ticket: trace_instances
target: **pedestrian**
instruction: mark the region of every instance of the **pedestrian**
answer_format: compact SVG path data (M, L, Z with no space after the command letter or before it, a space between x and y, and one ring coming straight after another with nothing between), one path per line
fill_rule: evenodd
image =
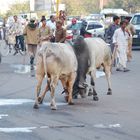
M106 31L105 35L105 39L108 44L109 42L111 49L112 54L114 49L114 44L112 43L113 41L113 37L115 30L119 28L120 26L119 25L120 21L120 17L116 16L114 16L113 19L113 24L110 25Z
M59 20L63 21L62 22L63 27L64 26L66 18L66 16L65 11L61 10L59 12Z
M35 69L34 68L34 61L36 53L38 42L39 44L39 30L36 24L35 23L35 18L31 18L29 24L25 27L24 32L25 38L26 36L26 42L28 47L29 57L30 55L30 60L31 70Z
M133 35L135 34L135 30L134 26L130 23L130 20L128 16L127 18L126 16L125 21L127 25L126 27L126 31L127 31L129 35L128 44L127 55L127 59L129 63L132 58L132 49Z
M80 35L84 37L86 36L84 35L88 32L86 30L87 24L84 19L82 22L82 24L80 30Z
M64 43L66 39L66 29L63 28L62 25L63 24L61 20L57 20L59 21L56 21L56 25L55 38L55 42Z
M127 58L127 51L128 41L129 35L126 31L126 29L125 31L127 25L125 21L121 21L120 26L120 28L116 29L113 36L113 41L115 48L114 48L116 51L118 59L117 67L116 71L120 71L124 70L122 71L126 72L130 70L126 68Z
M50 41L53 42L55 42L55 34L56 26L55 17L56 16L52 15L51 14L50 19L47 23L47 26L50 28L53 35Z
M70 27L69 28L71 31L72 29L73 38L73 42L80 33L80 30L78 24L77 25L77 21L74 17L71 22L72 22Z
M16 40L16 42L15 46L17 46L18 42L19 42L21 46L21 50L24 51L25 51L24 40L23 31L23 27L21 22L18 18L16 14L13 18L14 18L14 22L12 24L10 30L10 34L11 32L12 36L14 36ZM17 51L13 54L15 55L17 52Z
M44 17L43 16L41 20L42 24L42 25L39 29L39 40L40 44L45 41L50 41L51 37L52 37L52 33L50 29L51 28L47 26L46 23L46 18Z

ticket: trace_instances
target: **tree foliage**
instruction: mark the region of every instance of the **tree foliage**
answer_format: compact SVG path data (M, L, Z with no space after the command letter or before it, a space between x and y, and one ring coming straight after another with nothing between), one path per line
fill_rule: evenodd
M7 12L7 16L12 15L23 13L26 13L30 11L29 1L22 2L22 3L17 0L15 3L10 6L10 10Z
M121 8L129 12L136 12L140 11L140 0L114 0L110 2L107 6L107 7L114 8Z
M68 15L84 15L95 12L99 12L99 0L62 0L60 1L66 5L66 10Z

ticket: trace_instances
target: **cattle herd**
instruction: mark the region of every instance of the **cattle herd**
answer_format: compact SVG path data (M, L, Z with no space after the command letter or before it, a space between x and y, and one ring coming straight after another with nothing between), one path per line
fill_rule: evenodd
M36 92L36 96L34 107L36 109L38 109L40 104L42 103L45 96L46 92L50 90L51 96L51 109L56 111L57 107L55 101L55 89L59 80L61 81L64 91L66 95L65 98L69 105L73 105L72 99L77 97L79 93L81 95L81 97L85 97L87 84L86 83L86 75L89 75L91 80L90 84L91 84L90 89L88 94L93 96L93 100L97 101L98 99L97 93L95 89L96 69L102 67L105 73L108 84L108 88L107 95L111 95L112 93L110 77L111 73L111 53L110 49L106 43L102 39L98 38L83 38L82 36L78 36L73 45L61 43L56 43L44 42L39 50L37 54L36 72L36 76L38 83L37 82ZM48 78L47 79L46 87L40 95L42 82L44 78Z

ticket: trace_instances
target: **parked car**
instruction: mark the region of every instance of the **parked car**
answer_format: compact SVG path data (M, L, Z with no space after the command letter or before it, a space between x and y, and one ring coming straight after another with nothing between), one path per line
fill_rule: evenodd
M140 49L140 13L136 13L136 15L135 13L130 22L132 25L133 23L134 29L135 27L136 32L133 37L133 41L132 48L135 49Z
M83 21L82 25L83 23L85 27L85 29L87 32L92 34L92 37L99 37L104 39L105 33L105 28L103 24L98 21L94 21L90 20L92 21Z
M78 21L77 23L79 27L80 33L84 27L85 32L84 37L99 37L104 39L105 33L105 29L103 24L98 21L94 21L90 20L92 21ZM68 30L67 32L67 36L69 39L71 35L72 38L72 32Z
M68 41L72 41L74 39L73 34L71 28L70 29L71 24L70 23L67 27L67 33L66 38ZM77 21L78 26L79 30L79 35L82 34L80 33L83 27L84 26L82 21ZM85 28L84 31L85 29L84 34L83 36L86 38L87 37L92 37L92 33L88 32L86 29L86 27L84 27ZM86 26L87 26L87 25L86 24Z

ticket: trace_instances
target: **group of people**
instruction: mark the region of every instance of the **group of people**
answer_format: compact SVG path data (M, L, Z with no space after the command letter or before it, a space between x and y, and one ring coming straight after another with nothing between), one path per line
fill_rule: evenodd
M66 39L66 31L63 27L63 21L59 19L57 20L56 20L54 15L51 15L49 21L46 20L45 16L42 16L40 23L38 25L35 18L31 18L29 22L24 26L21 23L17 16L15 14L14 19L14 21L10 26L8 30L8 35L14 37L15 39L15 44L19 42L21 46L22 51L26 50L25 49L25 44L27 44L27 49L29 53L30 58L31 70L34 69L34 59L36 54L37 48L37 46L41 46L42 43L46 41L55 42L57 42L64 43ZM9 43L10 45L10 42Z
M66 28L64 28L64 23L66 19L66 14L62 11L61 10L58 19L56 19L54 15L50 15L50 20L46 20L45 16L42 16L42 17L39 23L37 23L35 18L31 18L30 21L27 22L25 26L23 26L21 22L15 14L14 18L14 22L9 26L8 31L8 36L11 36L15 38L15 44L20 43L22 51L24 51L26 47L25 48L25 44L27 44L27 49L29 53L30 57L31 70L32 69L34 68L34 59L36 54L37 46L41 46L42 43L46 41L64 43L66 39ZM110 44L111 49L112 53L113 62L116 67L116 71L122 71L126 72L130 70L126 68L127 61L131 61L132 55L132 38L135 32L135 30L133 26L129 23L129 18L126 17L125 20L124 20L120 22L120 18L118 16L114 16L113 19L113 24L110 25L107 29L105 34L105 38L106 42ZM79 32L79 27L77 23L77 20L74 18L71 23L71 25L67 28L72 30L73 36L73 41L79 34L83 36L82 28ZM17 53L16 51L15 54Z
M106 40L110 45L112 53L113 62L116 67L116 71L122 71L127 72L130 70L127 67L127 61L130 61L132 57L132 38L135 32L133 25L131 25L129 21L130 20L127 16L123 21L120 22L120 18L118 16L114 16L113 19L114 23L109 26L106 32Z

